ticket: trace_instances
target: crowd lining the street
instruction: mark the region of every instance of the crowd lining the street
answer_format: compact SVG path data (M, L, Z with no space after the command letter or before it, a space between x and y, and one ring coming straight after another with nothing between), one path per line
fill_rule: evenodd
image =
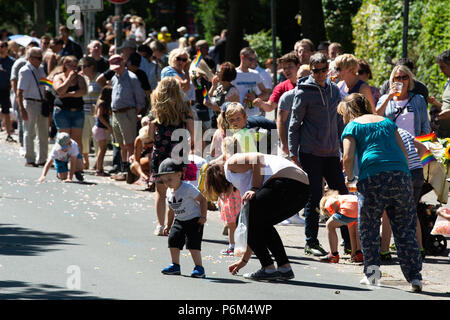
M446 83L441 100L428 95L427 85L414 78L414 62L406 58L397 60L381 89L367 84L372 77L370 66L363 58L343 52L339 43L321 42L317 47L308 39L298 40L293 50L278 59L279 70L273 70L271 58L261 68L255 50L249 47L241 48L239 67L225 60L227 30L215 37L213 47L206 41L188 35L186 27L177 28L177 39L164 27L147 35L142 17L126 15L123 21L124 41L117 49L114 45L113 17L108 18L98 39L91 41L85 51L70 36L70 29L61 25L57 38L46 36L23 47L4 37L0 41L0 100L2 108L2 126L8 143L18 143L27 167L44 167L39 181L43 182L52 166L61 181L84 180L84 171L94 170L96 176L143 185L155 194L157 226L154 235L168 237L172 263L161 273L173 275L180 274L180 251L186 246L194 261L193 277L205 277L201 256L202 237L208 209L217 205L230 244L220 254L235 255L235 234L241 214L247 216L247 248L229 268L232 275L244 268L253 254L260 260L261 269L243 276L253 280L287 280L295 278L282 242L275 226L279 224L305 224L305 254L318 256L321 262L339 263L337 228L341 233L345 254L349 253L351 262L364 264L364 284L370 284L370 268L392 258L389 248L392 231L402 272L414 292L422 291L422 261L425 256L417 210L425 181L420 158L429 150L416 137L434 133L441 137L450 137L450 81ZM450 51L446 50L435 59L445 77L450 78ZM329 250L325 250L318 240L320 215L325 217ZM105 170L104 160L107 148L113 146L112 170ZM90 164L88 155L93 152L96 160ZM13 137L14 129L18 129L18 142ZM379 235L382 220L383 238ZM428 104L433 112L429 115Z

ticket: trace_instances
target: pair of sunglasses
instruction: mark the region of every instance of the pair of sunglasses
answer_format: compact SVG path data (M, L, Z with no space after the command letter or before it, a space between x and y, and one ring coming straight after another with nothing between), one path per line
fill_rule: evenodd
M402 81L409 80L409 76L405 75L404 76L400 76L394 77L394 80L397 81Z
M311 69L311 70L314 74L318 74L320 72L324 73L328 72L328 67L323 67L325 68L315 69Z
M179 61L186 62L189 60L187 58L177 57L176 60Z

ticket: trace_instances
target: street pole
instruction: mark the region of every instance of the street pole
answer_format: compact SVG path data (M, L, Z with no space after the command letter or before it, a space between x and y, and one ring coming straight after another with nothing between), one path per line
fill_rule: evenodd
M60 2L59 0L55 0L56 4L55 17L55 36L58 36L59 34L60 16L59 17L60 11Z
M275 0L271 0L271 19L272 39L272 48L273 68L274 72L273 73L273 86L274 88L277 84L277 58L276 41L276 37L277 33L276 28L276 2Z
M402 56L403 58L407 58L407 53L408 47L407 49L408 41L408 34L409 14L409 0L404 0L404 5L403 24L403 35L402 52Z
M120 4L115 4L115 16L116 16L120 17L114 22L115 40L115 53L117 53L117 48L121 46L122 44L122 9Z

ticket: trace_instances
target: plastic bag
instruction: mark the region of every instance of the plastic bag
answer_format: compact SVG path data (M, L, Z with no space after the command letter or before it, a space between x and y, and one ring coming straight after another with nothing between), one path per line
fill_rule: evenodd
M438 215L436 220L432 231L431 232L432 235L437 235L450 236L450 221L439 215Z
M234 235L235 241L234 256L243 256L247 249L248 224L249 216L248 218L249 212L249 204L248 202L241 206L241 211L239 217L237 228L235 230Z

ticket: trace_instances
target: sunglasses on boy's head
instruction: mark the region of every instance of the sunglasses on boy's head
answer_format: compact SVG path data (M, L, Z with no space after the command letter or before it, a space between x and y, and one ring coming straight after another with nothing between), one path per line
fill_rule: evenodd
M317 73L321 72L323 73L328 72L328 67L323 67L325 68L319 68L321 69L315 68L314 68L310 70L315 74L319 74Z

